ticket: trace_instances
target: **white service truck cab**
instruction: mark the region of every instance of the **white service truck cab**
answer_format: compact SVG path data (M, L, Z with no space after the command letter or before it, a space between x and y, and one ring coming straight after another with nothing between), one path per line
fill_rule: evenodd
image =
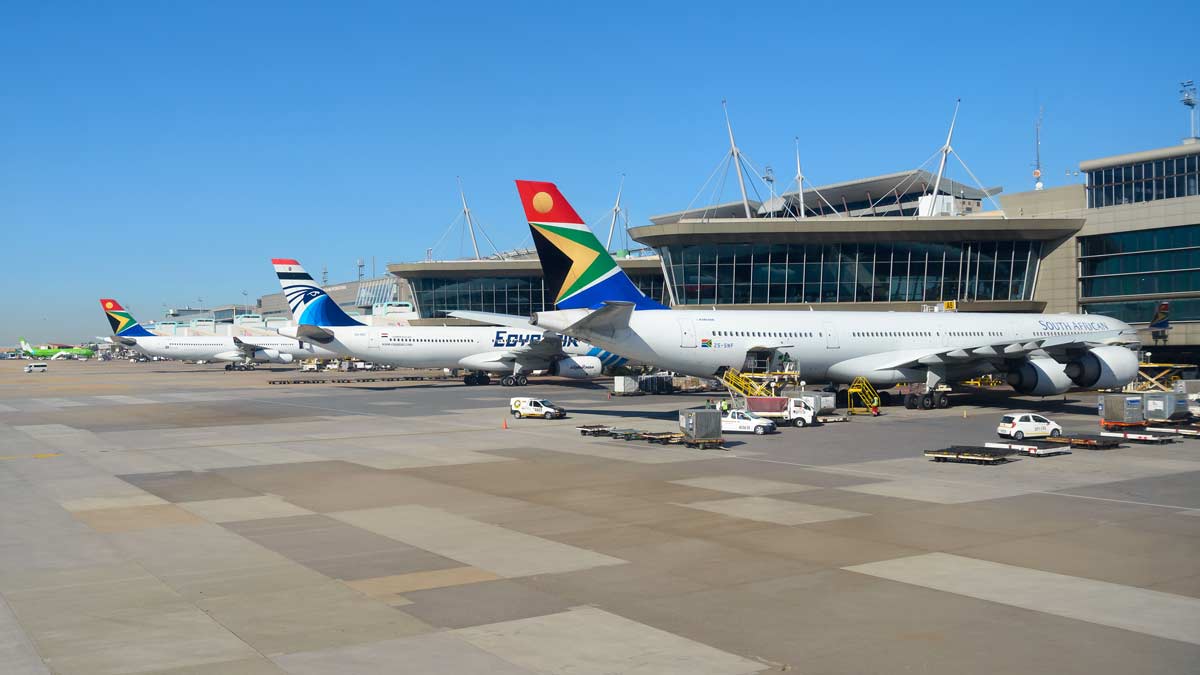
M722 410L721 427L723 433L752 433L759 435L777 432L775 423L752 412L744 410Z

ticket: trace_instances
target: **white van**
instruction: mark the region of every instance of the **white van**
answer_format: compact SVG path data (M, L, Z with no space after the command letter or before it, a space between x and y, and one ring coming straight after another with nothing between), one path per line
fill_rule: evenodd
M34 363L28 364L23 369L25 373L46 372L48 368L47 364L43 362L38 362Z

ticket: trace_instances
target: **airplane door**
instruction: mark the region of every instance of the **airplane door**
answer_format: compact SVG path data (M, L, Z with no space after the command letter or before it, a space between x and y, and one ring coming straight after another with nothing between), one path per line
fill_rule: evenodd
M827 349L836 349L840 348L838 336L834 324L831 322L824 322L824 333L825 331Z
M941 338L941 342L942 346L949 346L949 335L947 331L943 325L938 325L936 330L940 334Z
M368 331L368 349L380 349L380 334L376 331Z
M679 319L678 322L680 333L680 346L684 348L693 348L697 346L694 322L692 319Z

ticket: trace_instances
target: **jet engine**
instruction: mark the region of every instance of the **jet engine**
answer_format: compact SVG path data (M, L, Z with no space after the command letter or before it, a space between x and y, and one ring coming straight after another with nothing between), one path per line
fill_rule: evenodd
M1066 364L1065 373L1076 385L1086 388L1108 389L1121 387L1137 378L1139 362L1137 355L1131 350L1121 346L1103 346L1094 348L1084 353L1077 359Z
M270 363L276 363L287 364L292 362L294 358L292 354L282 353L274 349L264 349L257 352L256 357Z
M572 356L555 361L551 366L549 371L551 375L566 377L576 379L587 379L599 376L603 369L603 364L599 358L592 356Z
M1072 382L1065 372L1066 366L1050 358L1034 358L1008 370L1007 381L1017 393L1044 396L1063 393L1071 388Z

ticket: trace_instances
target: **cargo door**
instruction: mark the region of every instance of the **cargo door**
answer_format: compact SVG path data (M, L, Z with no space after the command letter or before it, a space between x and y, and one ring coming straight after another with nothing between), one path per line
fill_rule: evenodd
M824 331L826 338L826 343L827 349L836 349L840 348L838 336L835 326L832 322L824 322Z
M694 348L698 345L695 331L694 320L690 319L677 319L680 333L680 346L684 348Z
M372 330L368 332L368 349L380 349L380 332Z

